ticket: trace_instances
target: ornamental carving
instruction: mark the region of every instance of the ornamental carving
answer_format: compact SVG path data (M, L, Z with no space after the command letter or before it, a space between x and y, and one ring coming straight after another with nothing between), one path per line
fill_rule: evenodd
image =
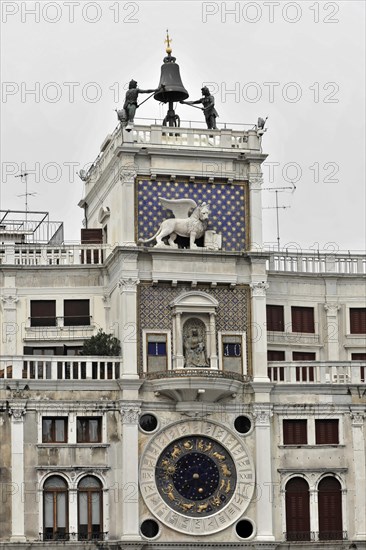
M250 190L261 190L262 185L263 183L263 179L262 175L258 175L252 176L254 175L249 175L249 186Z
M350 415L352 420L352 425L355 426L363 426L365 417L365 414L361 413L352 413L351 411Z
M254 282L256 283L251 283L250 286L252 292L252 296L255 297L264 297L266 296L266 292L269 287L268 283L262 282Z
M16 309L16 304L19 300L20 299L16 296L12 295L3 295L1 296L1 300L3 303L3 309L6 310L12 310Z
M208 220L210 213L210 209L208 204L204 202L198 205L193 199L177 199L171 200L159 197L162 207L172 212L174 217L163 221L155 235L148 239L138 241L144 245L155 240L156 241L155 248L162 248L168 247L173 248L179 248L175 240L177 235L190 239L190 249L198 248L194 240L201 238L205 233L208 226ZM162 240L168 238L167 244Z
M137 175L137 174L136 170L132 169L124 168L126 169L122 169L120 173L120 179L122 182L123 183L133 183Z
M139 279L135 279L131 277L129 278L121 278L118 283L121 292L125 291L134 292L136 291L137 286L140 282Z
M121 405L120 413L121 411L122 424L129 424L136 425L138 424L139 416L141 412L141 408L134 403L125 403Z
M268 407L260 406L254 406L253 411L253 417L254 415L256 425L265 426L269 426L270 424L270 418L273 414L273 413Z
M15 422L19 422L17 423L23 422L23 418L26 412L26 403L22 402L11 402L13 403L9 403L9 415L13 420Z
M340 310L340 305L335 303L325 303L324 306L325 311L327 312L328 316L336 316L338 311Z

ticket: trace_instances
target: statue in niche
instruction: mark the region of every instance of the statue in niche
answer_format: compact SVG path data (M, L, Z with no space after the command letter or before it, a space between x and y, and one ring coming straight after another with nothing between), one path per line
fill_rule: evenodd
M199 206L193 199L179 199L171 200L159 197L161 205L166 209L171 210L175 217L166 219L162 222L158 231L154 236L146 240L138 241L144 244L156 240L155 248L163 248L167 246L174 248L179 248L175 241L177 235L184 237L188 237L190 241L190 249L198 248L194 241L203 236L208 226L208 220L210 212L209 205L203 202ZM168 241L168 245L163 242L164 237L169 237Z
M202 336L200 336L198 328L191 328L188 333L188 335L184 340L185 364L185 368L208 367L208 363L206 355L206 348Z

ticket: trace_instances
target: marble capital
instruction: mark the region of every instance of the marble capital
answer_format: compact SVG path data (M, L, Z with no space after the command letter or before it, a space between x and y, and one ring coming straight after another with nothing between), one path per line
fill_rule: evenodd
M121 404L120 409L121 416L122 420L122 424L137 425L141 411L141 407L135 403L131 402L131 403L126 402Z
M15 401L9 402L9 409L8 411L9 415L15 423L22 423L26 412L26 402L23 400Z
M252 292L252 296L255 297L264 297L266 296L266 292L269 287L269 284L264 282L257 282L253 283L250 283L250 287Z

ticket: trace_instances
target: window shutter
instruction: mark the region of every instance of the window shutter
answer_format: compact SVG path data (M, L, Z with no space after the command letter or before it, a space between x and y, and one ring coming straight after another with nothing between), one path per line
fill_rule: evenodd
M304 307L294 306L291 308L292 318L292 332L309 333L315 333L314 322L314 308L308 307Z
M316 359L316 354L313 352L293 352L293 361L315 361Z
M352 361L366 361L366 353L352 353L351 357Z
M283 306L279 305L267 305L266 309L267 319L267 331L284 331L284 310Z
M56 326L56 300L31 300L31 326Z
M285 361L285 353L284 351L274 350L268 350L267 353L267 360L270 361Z
M90 313L89 300L87 299L85 300L64 300L64 326L71 326L90 325Z
M366 334L366 308L350 308L350 330L351 334Z
M337 479L330 477L326 477L319 483L318 490L318 502L319 524L319 540L339 540L343 538L342 513L341 491L341 487Z
M99 244L103 243L103 238L102 229L100 228L94 228L90 229L81 229L81 244Z
M297 541L306 540L310 540L310 516L309 493L309 488L307 482L301 478L292 478L286 485L286 528L287 540Z
M338 419L320 419L315 421L316 440L316 444L324 444L322 445L331 444L339 444L339 423Z
M296 445L307 444L307 420L283 420L283 433L284 445Z

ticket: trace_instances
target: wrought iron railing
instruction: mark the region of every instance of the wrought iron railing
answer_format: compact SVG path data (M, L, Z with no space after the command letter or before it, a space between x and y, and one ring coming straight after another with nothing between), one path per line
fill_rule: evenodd
M68 532L61 530L62 531L48 532L39 532L39 541L64 541L104 541L108 539L108 532L101 532L97 531L92 533L72 532Z
M284 537L286 541L298 542L302 542L311 541L311 542L318 541L329 541L348 540L348 535L347 531L339 530L333 530L331 531L289 531L284 533Z

